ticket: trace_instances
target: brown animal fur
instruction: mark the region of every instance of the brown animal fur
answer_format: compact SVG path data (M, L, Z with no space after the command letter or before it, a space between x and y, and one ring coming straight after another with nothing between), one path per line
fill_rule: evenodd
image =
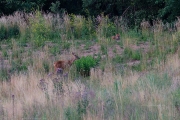
M60 68L63 70L71 66L75 60L79 59L79 57L73 53L72 52L73 58L71 59L66 61L62 60L57 61L54 63L55 73L59 67Z
M114 35L116 36L112 36L112 39L115 40L120 40L120 35L118 34Z

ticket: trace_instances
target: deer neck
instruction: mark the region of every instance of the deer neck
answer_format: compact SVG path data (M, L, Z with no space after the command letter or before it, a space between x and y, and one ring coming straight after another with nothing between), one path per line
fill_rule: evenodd
M72 65L75 60L79 58L75 55L74 55L72 59L68 60L68 64L71 65Z
M70 59L72 60L68 60L68 64L71 65L72 65L75 60L76 59Z

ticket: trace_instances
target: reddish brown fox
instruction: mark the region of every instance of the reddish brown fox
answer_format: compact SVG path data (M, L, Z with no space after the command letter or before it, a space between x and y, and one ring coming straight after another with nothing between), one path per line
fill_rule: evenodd
M118 34L114 35L116 36L112 36L112 39L115 40L120 40L120 35Z

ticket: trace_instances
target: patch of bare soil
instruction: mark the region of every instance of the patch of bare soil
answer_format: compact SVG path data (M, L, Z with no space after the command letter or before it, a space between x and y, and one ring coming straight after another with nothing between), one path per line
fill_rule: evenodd
M96 44L90 47L93 51L99 52L100 48L100 45Z
M138 60L134 60L126 63L128 66L132 66L140 64L140 61Z
M96 54L100 53L101 46L100 45L96 43L96 44L93 45L88 48L90 49L85 50L84 46L85 48L85 45L84 44L80 45L79 50L78 48L78 53L81 53L81 56L87 56L91 55L89 56L98 55ZM115 56L116 54L121 55L123 53L123 49L118 45L114 45L113 47L109 47L108 50L108 57L112 57L111 58Z
M84 50L84 46L86 45L81 45L80 48L80 50L78 50L81 54L81 56L90 56L88 55L92 56L99 53L100 51L100 45L96 44L92 45L88 50Z
M122 49L119 45L115 45L115 46L117 53L117 54L121 55L123 52L124 51L123 48Z
M118 45L114 45L113 47L108 48L108 57L112 58L116 56L114 55L121 55L122 54L124 50Z
M84 48L86 45L85 44L81 44L79 48L80 50L84 50Z
M143 53L147 53L150 49L150 45L149 42L143 42L145 43L141 43L137 45L131 45L132 50L142 50Z
M50 42L52 41L46 41L45 44L46 45L50 47L52 47L56 45L57 44Z

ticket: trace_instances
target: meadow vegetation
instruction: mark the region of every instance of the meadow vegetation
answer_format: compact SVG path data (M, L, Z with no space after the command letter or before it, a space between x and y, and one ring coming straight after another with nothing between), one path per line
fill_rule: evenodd
M2 16L0 19L0 119L18 119L69 120L138 120L178 120L180 116L180 53L179 49L180 35L180 19L171 24L169 23L164 24L161 20L154 20L152 26L146 21L142 21L139 27L132 28L128 27L126 20L122 17L117 17L113 20L101 14L100 19L92 17L85 18L84 16L69 14L42 14L39 10L31 13L27 14L21 12L17 12L10 16ZM53 63L58 60L68 60L71 56L72 51L80 57L70 68L59 73L54 71ZM120 40L112 40L110 37L120 33Z

